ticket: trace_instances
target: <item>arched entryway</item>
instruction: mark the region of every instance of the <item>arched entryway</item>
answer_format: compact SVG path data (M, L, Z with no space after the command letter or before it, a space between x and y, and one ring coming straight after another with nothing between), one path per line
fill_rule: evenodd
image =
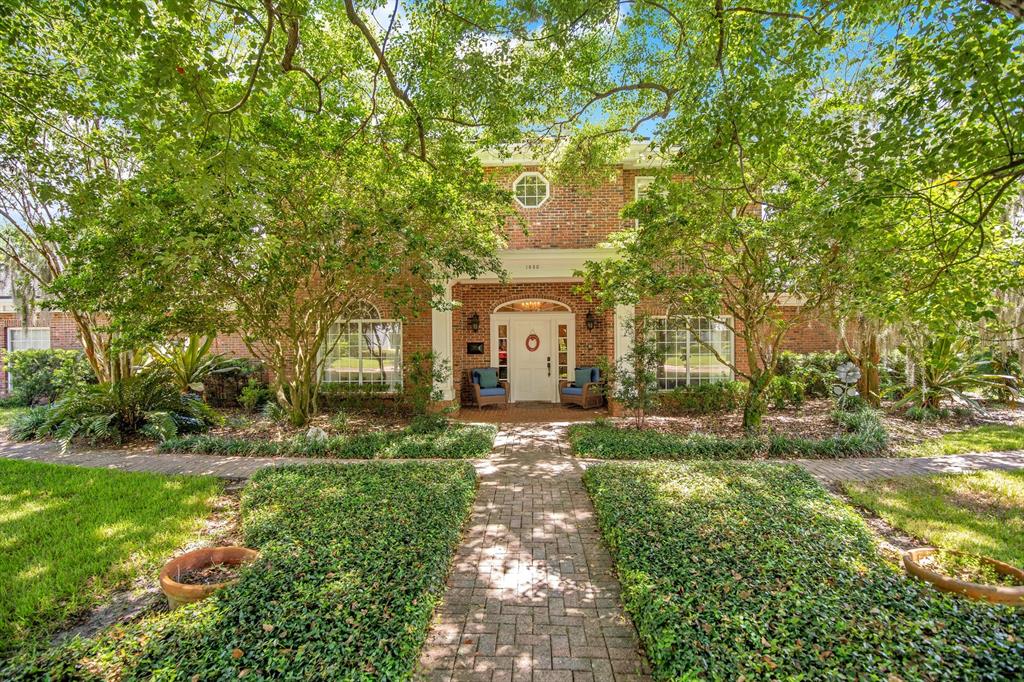
M541 401L546 402L558 402L558 384L561 379L569 380L569 373L575 366L575 316L567 305L555 300L532 298L507 301L495 307L491 316L491 365L499 368L499 376L510 383L511 402Z

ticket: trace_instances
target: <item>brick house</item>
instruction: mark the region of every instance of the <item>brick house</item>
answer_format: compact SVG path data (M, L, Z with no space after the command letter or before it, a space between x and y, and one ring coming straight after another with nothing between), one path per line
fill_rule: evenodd
M400 321L385 301L368 301L349 323L333 330L324 378L327 383L370 386L387 391L398 391L403 381L403 357L430 350L451 364L451 378L440 388L446 400L469 401L468 373L475 367L497 367L501 378L509 379L512 402L539 401L558 402L558 378L572 378L575 367L596 365L600 358L616 359L628 351L630 340L624 332L624 322L634 314L633 306L619 306L613 311L603 311L575 291L581 282L573 274L589 260L607 258L612 252L599 246L608 235L626 226L620 211L648 186L659 161L645 153L646 146L637 144L629 152L608 181L596 187L579 188L550 182L535 159L481 153L481 161L492 179L513 191L516 208L528 229L509 223L509 246L499 254L509 279L502 284L496 276L452 281L447 289L455 310L429 312ZM731 371L662 317L656 334L667 358L659 379L663 388L732 378ZM835 349L835 337L825 325L811 322L790 334L786 341L790 349L802 352ZM743 361L745 350L726 328L709 320L701 323L702 333L724 355ZM72 347L77 344L72 326L58 314L48 316L49 342L54 347ZM232 356L249 355L239 337L229 335L218 338L215 349ZM22 344L20 331L4 334L5 347ZM11 322L4 313L0 318L11 329Z

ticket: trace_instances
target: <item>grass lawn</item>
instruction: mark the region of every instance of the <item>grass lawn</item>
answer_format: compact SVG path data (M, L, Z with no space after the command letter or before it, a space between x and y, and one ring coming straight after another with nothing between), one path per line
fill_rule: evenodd
M89 672L105 679L261 679L348 680L409 679L413 673L435 607L443 594L446 576L475 494L476 473L470 463L372 463L286 467L258 472L242 493L242 525L245 543L262 551L259 560L242 572L238 582L205 601L110 630L95 640L76 642L0 673L0 679L31 679L63 672L74 679Z
M1024 566L1024 471L988 471L966 474L944 474L844 484L845 491L855 503L871 510L890 524L935 546L989 556L1019 566Z
M219 491L219 483L212 478L163 476L92 469L0 459L0 654L32 644L76 612L95 603L109 587L134 576L139 569L155 567L193 535L209 512L211 499Z
M967 601L946 595L903 575L878 554L871 534L856 510L833 497L799 467L747 462L629 463L588 467L583 480L595 504L600 529L613 554L625 604L636 625L658 680L696 679L1020 679L1024 674L1024 618L1014 608Z
M0 430L3 430L9 427L13 420L22 415L27 413L31 408L27 407L5 407L0 409Z
M928 440L898 451L899 456L912 457L919 457L948 455L972 452L989 452L1024 449L1024 425L989 425L971 428L958 432L945 434L939 437Z

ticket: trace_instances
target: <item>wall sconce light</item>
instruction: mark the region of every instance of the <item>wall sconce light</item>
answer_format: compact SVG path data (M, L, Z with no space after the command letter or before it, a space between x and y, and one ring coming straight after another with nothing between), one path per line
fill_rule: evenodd
M588 331L593 331L596 326L598 321L596 316L592 310L587 313L585 320Z
M471 331L475 333L479 331L480 325L480 318L477 313L473 313L468 319L468 326Z

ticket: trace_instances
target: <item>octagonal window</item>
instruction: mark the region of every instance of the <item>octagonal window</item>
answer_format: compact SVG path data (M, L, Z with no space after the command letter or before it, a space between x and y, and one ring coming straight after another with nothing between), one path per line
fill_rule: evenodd
M535 208L540 206L549 198L550 188L548 181L539 173L531 172L520 175L513 185L516 201L525 208Z

